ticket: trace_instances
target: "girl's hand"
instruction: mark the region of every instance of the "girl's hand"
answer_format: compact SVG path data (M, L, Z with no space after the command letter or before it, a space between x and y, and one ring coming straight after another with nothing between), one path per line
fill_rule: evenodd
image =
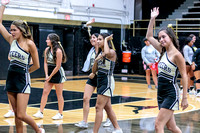
M47 75L45 79L47 83L48 82L49 82L51 78L48 76Z
M191 66L192 70L195 70L195 64L192 64Z
M150 66L154 64L153 63L149 63L146 65Z
M159 14L159 7L154 7L151 11L151 18L156 18Z
M113 39L113 34L111 34L111 35L106 37L105 40L108 40L106 41L111 40Z
M9 4L10 0L1 0L1 4L4 5L5 5Z
M183 98L181 104L182 110L184 110L188 107L188 103L187 98Z
M95 18L92 19L86 23L86 27L87 26L95 22Z
M94 60L97 61L103 58L103 56L105 56L104 52L103 54L99 54L98 57Z
M90 75L88 76L91 80L92 79L96 76L95 75L94 73L90 73Z

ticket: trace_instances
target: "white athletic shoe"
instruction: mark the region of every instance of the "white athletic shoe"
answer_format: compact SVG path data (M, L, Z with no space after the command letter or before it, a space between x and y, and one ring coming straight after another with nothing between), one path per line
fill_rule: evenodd
M111 133L123 133L122 129L116 129Z
M198 97L200 97L200 92L197 92L196 95Z
M59 113L56 114L56 115L51 118L54 120L58 120L63 119L63 115L62 115Z
M194 89L193 90L189 90L188 94L189 92L189 95L195 95L195 93L196 93Z
M105 127L107 127L111 125L111 122L109 118L107 118L105 123L102 125Z
M37 118L41 118L42 120L43 116L43 113L39 111L38 112L33 115L33 116Z
M150 85L148 85L148 89L152 89L152 86Z
M4 121L8 123L8 125L15 125L15 120L13 119L5 119Z
M41 133L45 133L45 130L43 128L39 128L41 131Z
M88 123L84 122L86 121L82 121L80 122L75 124L75 126L82 128L88 128Z
M11 110L10 110L3 116L6 118L14 117L14 112Z

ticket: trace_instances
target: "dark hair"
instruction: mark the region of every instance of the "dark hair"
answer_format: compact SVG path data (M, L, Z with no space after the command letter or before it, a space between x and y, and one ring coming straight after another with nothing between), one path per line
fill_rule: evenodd
M60 48L62 52L63 56L62 59L62 63L65 63L67 61L67 57L63 48L60 42L60 38L57 34L53 33L50 33L48 36L48 37L50 40L52 45L53 53L53 59L55 63L56 61L57 56L56 58L56 52L58 48ZM47 51L46 55L48 55L50 51L50 47ZM48 56L47 57L48 59Z
M93 35L98 38L99 34L98 33L94 33L91 35L89 36L89 40L93 39L92 38L92 35Z
M189 37L193 38L195 35L194 34L190 34Z
M143 40L143 42L147 41L149 40L145 37Z
M107 36L110 36L110 34L108 33L101 33L98 35L103 37L104 40ZM113 47L111 43L111 40L109 40L108 43L109 48L112 49L113 49ZM97 58L99 54L100 54L102 50L101 49L97 51L99 52L97 53L95 58ZM103 63L105 63L105 57L103 60ZM116 60L117 62L117 57Z
M190 36L186 38L185 41L185 45L189 45L187 44L190 43L192 40L192 36L191 38Z
M89 31L89 41L92 37L92 35L93 35L98 38L99 33L93 33L91 36Z
M99 36L100 34L103 38L104 39L111 34L107 33L100 33ZM100 49L99 49L97 54L96 55L95 59L96 58L97 58L99 54L100 54L102 50ZM109 44L108 45L110 48ZM109 42L108 41L108 43L109 43Z
M12 25L14 25L21 31L24 38L27 38L33 41L33 38L31 34L30 29L26 21L18 20L14 20L12 23Z
M164 27L160 29L158 33L159 35L160 31L164 31L170 38L174 46L179 50L179 42L175 33L171 28L167 27ZM161 55L160 60L161 58L166 50L166 49L167 48L163 47L161 53Z
M103 38L104 39L108 36L110 36L110 34L108 33L100 33L99 36L100 34ZM109 48L112 49L113 49L112 45L110 40L109 39L108 44Z
M99 34L100 33L94 33L91 35L93 35L98 38Z

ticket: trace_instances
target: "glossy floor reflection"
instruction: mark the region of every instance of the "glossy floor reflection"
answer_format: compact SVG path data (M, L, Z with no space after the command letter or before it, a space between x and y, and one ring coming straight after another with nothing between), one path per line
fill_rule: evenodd
M154 133L154 127L155 117L149 117L151 118L146 118L129 120L125 120L119 121L119 124L125 133ZM200 111L198 110L196 111L194 111L186 113L176 114L175 116L178 127L179 126L183 133L200 133ZM92 132L93 124L95 123L90 123L88 129L81 129L74 126L74 124L59 124L59 122L55 123L56 124L48 125L43 125L43 127L46 131L46 133L90 133ZM12 133L16 132L14 126L1 126L0 128L0 132L3 133ZM99 133L111 133L113 130L113 126L107 127L103 127L101 126ZM30 126L24 126L24 133L34 133L34 132ZM165 132L166 133L170 132L166 129Z
M115 75L116 86L112 100L112 106L116 114L120 127L123 129L124 133L154 133L154 124L158 111L156 97L157 89L147 89L147 87L144 76L136 75ZM64 93L63 91L65 105L63 114L64 116L63 120L52 120L51 117L57 113L57 100L54 88L52 90L49 96L48 102L44 112L44 119L35 119L36 123L40 126L45 128L46 133L91 133L93 128L95 115L95 104L97 95L94 93L91 99L90 104L91 105L89 117L88 116L89 128L87 129L81 129L73 125L82 120L82 116L83 94L85 84L87 77L68 77L68 80L64 84ZM200 133L200 125L199 121L200 117L200 98L198 98L193 95L188 95L189 106L187 110L184 111L180 110L175 112L175 116L177 124L181 129L183 133ZM2 91L5 85L5 81L0 81L1 86L0 87L0 133L15 133L14 118L3 118L3 115L9 110L6 92ZM40 101L42 93L42 89L44 84L44 79L32 79L32 91L29 102L27 112L31 117L39 109ZM101 126L99 133L111 133L113 130L113 126L107 127ZM34 133L31 127L24 124L24 133ZM105 111L104 113L103 124L106 119ZM164 131L167 133L170 131L166 130Z

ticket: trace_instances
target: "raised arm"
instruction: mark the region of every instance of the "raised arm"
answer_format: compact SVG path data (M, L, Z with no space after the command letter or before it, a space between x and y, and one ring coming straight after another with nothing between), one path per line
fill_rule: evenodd
M158 7L156 8L156 7L152 9L154 10L151 10L151 18L149 23L148 28L146 35L146 37L150 42L154 48L160 52L161 52L162 48L160 45L160 44L153 36L153 28L155 23L155 19L159 14L159 8Z
M86 25L87 26L88 26L95 22L95 18L93 18L87 22Z
M9 2L9 0L1 0L0 15L0 34L2 34L2 35L7 42L9 42L10 45L12 42L12 36L6 29L2 24L4 9L5 11L6 6Z
M113 61L117 60L116 59L116 52L112 49L110 49L108 45L108 41L111 41L113 38L113 34L111 34L111 35L106 37L104 41L104 53L108 59L112 60Z
M88 28L88 32L90 39L91 37L91 26L88 26L95 22L95 19L94 18L90 20L86 23L86 25Z

